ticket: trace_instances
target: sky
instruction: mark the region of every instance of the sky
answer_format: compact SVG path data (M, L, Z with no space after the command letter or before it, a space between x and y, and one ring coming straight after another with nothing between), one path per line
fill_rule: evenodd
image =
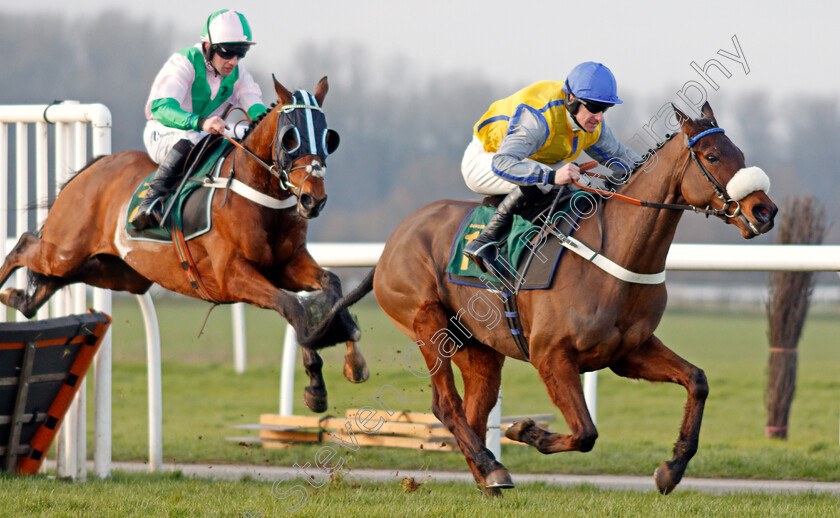
M132 16L174 26L178 32L173 39L177 48L193 44L208 13L220 8L234 8L247 16L258 44L247 59L280 76L292 64L292 49L304 42L330 43L337 46L358 45L367 49L376 62L386 63L406 59L418 76L454 73L480 76L505 85L525 85L544 79L562 79L575 64L589 60L602 62L612 69L619 82L619 94L660 95L665 103L685 97L697 101L705 94L710 100L719 93L735 95L763 90L776 99L802 95L816 95L840 100L840 33L835 26L840 7L827 1L729 1L707 0L695 2L636 0L629 2L569 2L541 0L423 0L419 2L395 0L320 0L309 2L250 0L228 2L183 0L143 0L136 2L104 0L34 0L4 4L0 12L53 13L75 18L93 16L107 9L120 10ZM691 65L707 70L705 79Z

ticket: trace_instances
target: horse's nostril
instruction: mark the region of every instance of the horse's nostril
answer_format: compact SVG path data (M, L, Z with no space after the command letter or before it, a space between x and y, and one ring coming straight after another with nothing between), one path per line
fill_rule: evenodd
M762 223L766 223L773 220L774 217L777 210L768 206L763 204L759 204L754 207L752 211L753 215L757 221Z
M315 203L314 198L310 195L305 193L300 195L300 203L302 207L308 210L312 208Z

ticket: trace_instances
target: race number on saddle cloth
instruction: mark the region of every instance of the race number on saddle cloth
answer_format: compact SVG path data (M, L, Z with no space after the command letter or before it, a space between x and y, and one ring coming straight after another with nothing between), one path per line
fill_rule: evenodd
M499 248L495 269L500 272L507 273L507 285L522 279L521 289L545 289L550 286L562 254L565 249L554 234L548 231L543 239L538 237L547 216L547 208L532 215L531 220L518 215L514 216L510 232ZM487 205L481 205L470 211L464 219L453 241L446 270L450 282L484 289L499 288L511 288L500 281L489 271L485 273L462 253L469 242L475 239L493 215L495 208ZM590 199L581 191L576 191L559 204L553 215L548 218L556 232L567 236L571 235L582 213L589 214L591 210ZM534 250L538 254L528 259ZM515 276L511 270L516 270Z

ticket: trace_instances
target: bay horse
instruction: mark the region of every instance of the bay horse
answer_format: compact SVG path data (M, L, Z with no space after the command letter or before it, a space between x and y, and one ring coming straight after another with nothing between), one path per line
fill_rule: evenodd
M704 372L667 348L654 334L665 309L667 296L664 282L645 284L622 281L578 256L566 253L548 290L521 291L517 297L523 332L530 346L530 360L566 421L571 433L552 433L542 429L529 419L512 424L505 436L533 446L543 453L592 450L598 434L585 403L580 374L608 367L621 377L682 384L688 392L682 423L672 458L658 466L653 477L660 492L667 494L680 482L688 463L697 450L701 422L708 386ZM514 487L508 471L484 445L488 414L497 401L505 357L526 361L506 325L487 326L489 308L474 311L476 288L448 282L446 270L453 239L466 215L478 204L474 202L442 200L421 208L400 225L386 243L371 284L378 302L393 323L416 343L425 360L433 390L432 411L453 434L475 478L485 493L500 494L500 488ZM693 120L674 107L680 132L670 138L618 189L622 196L669 205L640 208L609 195L598 204L597 215L580 221L574 237L631 272L650 274L663 273L667 254L682 213L678 208L704 211L734 225L747 240L772 229L777 208L768 196L769 180L758 168L752 168L753 180L743 174L732 180L745 166L744 155L718 126L708 102L702 108L702 118ZM456 389L452 361L462 372L464 384L463 401ZM483 304L500 306L505 293L490 292Z
M350 382L361 382L370 377L365 360L358 347L359 329L346 310L328 312L342 296L339 278L317 264L306 249L307 219L317 216L327 198L324 185L325 159L338 146L338 134L328 128L321 108L329 88L326 76L317 85L314 96L303 90L293 93L273 79L278 101L254 123L239 145L224 161L220 175L223 185L236 187L212 197L212 230L186 243L186 254L194 268L194 279L185 275L187 261L178 257L171 243L130 239L124 224L134 189L158 167L144 151L125 151L92 160L60 190L39 235L25 232L0 268L0 285L22 265L30 271L28 290L8 288L0 292L0 301L31 318L56 290L73 283L83 283L102 288L142 295L154 282L171 291L221 304L241 302L276 311L296 329L310 383L305 389L304 401L311 410L322 413L327 407L327 395L321 371L322 362L317 349L343 341L347 343L344 374ZM293 292L318 290L319 296L300 298ZM329 312L331 321L320 319Z

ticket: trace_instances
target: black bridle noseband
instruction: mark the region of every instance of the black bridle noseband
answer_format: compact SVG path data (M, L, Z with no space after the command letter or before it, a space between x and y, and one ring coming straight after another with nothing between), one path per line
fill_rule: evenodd
M252 158L278 180L279 187L297 198L299 206L301 199L301 188L310 177L324 177L326 170L325 161L327 156L337 149L339 141L338 133L327 127L325 117L314 96L303 90L300 90L293 95L292 103L280 106L274 138L272 142L272 163L269 164L245 146L225 134L225 138ZM307 174L298 188L290 182L290 172L305 168ZM295 162L306 156L314 156L308 164L293 165Z

